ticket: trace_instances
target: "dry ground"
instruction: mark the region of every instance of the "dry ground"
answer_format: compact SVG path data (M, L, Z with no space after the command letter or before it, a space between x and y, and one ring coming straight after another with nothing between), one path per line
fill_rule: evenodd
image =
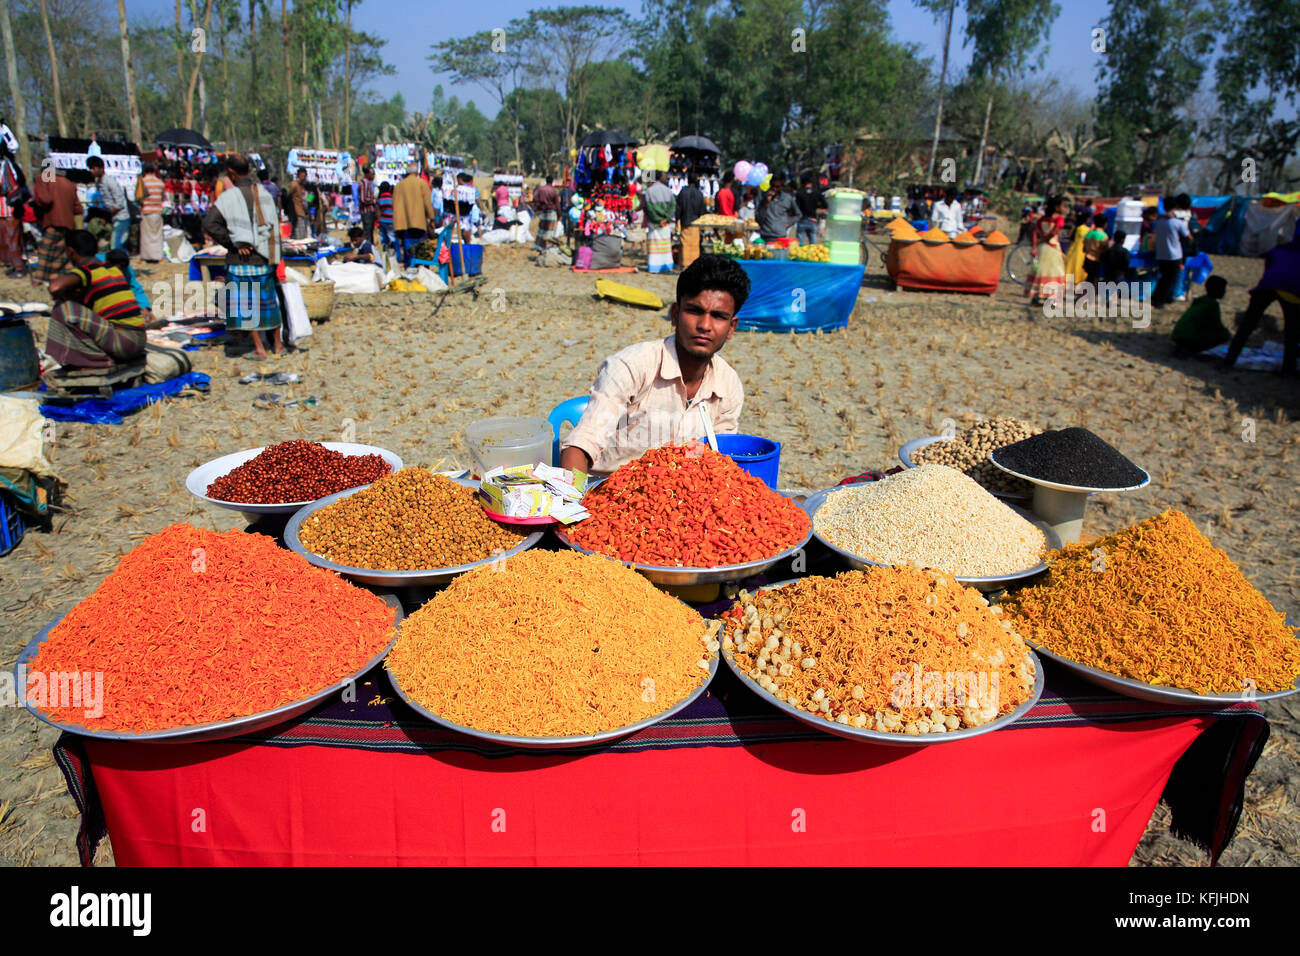
M782 441L782 484L814 490L869 467L888 467L904 439L936 432L943 418L1009 414L1049 427L1084 425L1101 434L1153 474L1150 487L1127 495L1101 496L1089 513L1088 530L1103 534L1172 506L1184 510L1229 553L1275 605L1300 621L1297 458L1300 454L1300 387L1263 372L1223 372L1208 362L1173 359L1166 336L1180 305L1142 332L1109 321L1046 320L1007 282L995 297L892 292L873 262L848 329L831 335L797 336L738 333L724 351L747 385L743 429ZM219 347L194 353L196 368L213 376L210 396L169 400L113 426L60 425L52 459L68 485L67 511L56 519L54 534L31 533L14 553L0 561L0 606L5 612L0 664L9 667L30 635L89 593L139 539L179 520L222 529L243 526L237 515L201 506L182 487L188 469L218 454L295 437L336 438L345 418L356 421L356 440L391 448L409 463L447 468L469 464L461 431L477 418L500 414L540 414L587 389L601 357L631 343L667 333L661 314L594 300L592 278L533 266L527 248L487 250L488 294L474 303L459 295L432 320L429 295L392 293L341 299L331 321L317 326L306 351L263 365L227 357ZM73 865L76 814L49 750L56 733L19 708L0 711L0 863ZM1249 784L1243 823L1223 862L1231 864L1300 864L1300 702L1264 704L1274 735ZM1204 853L1168 835L1166 811L1160 808L1132 861L1139 865L1205 865ZM320 399L316 408L257 410L251 402L262 386L238 384L237 378L253 368L295 371L302 381L273 391ZM1231 281L1226 313L1243 306L1260 261L1222 259L1217 270ZM672 297L673 278L640 273L616 278ZM45 298L28 286L0 280L0 298ZM1242 442L1242 419L1256 422L1256 441ZM144 284L168 277L174 267L157 267ZM492 311L493 295L507 310Z

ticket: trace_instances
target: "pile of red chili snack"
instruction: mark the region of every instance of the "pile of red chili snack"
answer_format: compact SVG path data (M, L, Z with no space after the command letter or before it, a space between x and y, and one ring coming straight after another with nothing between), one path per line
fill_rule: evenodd
M325 448L321 443L293 440L267 447L254 458L212 482L207 489L207 496L222 501L256 504L279 504L314 501L336 492L371 483L392 473L390 466L381 456L373 454L350 456Z
M587 550L643 565L705 568L744 563L772 557L802 542L810 529L810 518L796 503L769 489L762 480L748 474L730 459L714 451L671 445L652 450L624 465L584 497L583 504L592 515L569 530L570 540Z
M26 699L51 719L92 729L134 733L165 730L250 716L303 700L357 674L393 641L395 612L381 598L277 546L271 537L237 531L218 533L177 523L150 537L125 556L100 586L53 627L29 666ZM78 700L50 694L50 675L80 674L84 683Z

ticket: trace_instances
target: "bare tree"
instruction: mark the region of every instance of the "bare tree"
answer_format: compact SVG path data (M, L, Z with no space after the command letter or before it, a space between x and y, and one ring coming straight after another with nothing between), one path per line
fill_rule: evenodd
M14 133L19 142L19 159L23 168L30 171L30 148L27 137L24 107L17 69L17 58L9 9L8 0L0 0L0 31L3 35L3 47L5 54L7 74L14 111Z
M135 89L134 69L131 61L129 33L125 5L125 0L117 1L121 49L130 121L130 136L132 141L139 144L142 138L139 109Z
M46 0L40 0L40 4L43 28L47 43L51 71L52 91L56 116L57 127L61 137L66 137L68 133L62 103L59 71L49 19Z

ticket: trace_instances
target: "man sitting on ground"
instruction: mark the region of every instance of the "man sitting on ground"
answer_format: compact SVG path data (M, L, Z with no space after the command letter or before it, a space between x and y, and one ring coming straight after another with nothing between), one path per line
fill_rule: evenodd
M669 310L674 335L628 347L605 360L598 371L586 412L561 445L560 466L602 476L658 445L695 440L706 433L700 409L705 409L717 433L735 433L744 399L743 385L734 369L717 354L736 330L738 313L749 295L749 280L743 269L731 258L704 254L681 273L677 283L677 300Z
M348 230L349 250L340 257L342 262L354 262L369 263L374 262L375 256L373 244L365 238L365 230L360 226L353 226Z
M128 280L118 268L96 258L98 240L86 230L70 230L65 241L72 264L71 270L49 281L49 291L56 303L52 312L45 352L62 366L77 368L110 368L144 357L146 342L144 317Z
M1229 341L1232 336L1222 322L1219 301L1226 295L1227 282L1223 277L1212 275L1205 280L1205 294L1193 300L1174 325L1171 335L1178 353L1183 355L1198 353L1215 347Z

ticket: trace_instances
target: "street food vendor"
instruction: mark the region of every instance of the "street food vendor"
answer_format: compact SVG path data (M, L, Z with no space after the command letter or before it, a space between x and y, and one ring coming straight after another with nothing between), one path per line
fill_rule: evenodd
M669 311L674 333L666 338L635 344L603 360L592 387L589 405L575 428L561 444L560 466L598 475L608 474L655 446L698 439L706 434L701 408L705 410L716 433L735 433L744 399L742 382L733 368L718 354L737 328L737 315L749 293L749 280L743 269L731 258L704 254L679 275L676 300Z

